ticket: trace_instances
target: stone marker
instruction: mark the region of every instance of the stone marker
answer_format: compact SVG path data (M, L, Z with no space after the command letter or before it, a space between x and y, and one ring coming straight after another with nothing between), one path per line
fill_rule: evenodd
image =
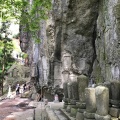
M114 117L118 118L120 113L120 109L111 107L110 109L110 113L109 114Z
M111 92L112 96L110 100L110 101L112 105L112 107L116 107L119 108L120 106L120 82L118 81L112 81L111 84Z
M114 117L118 118L120 113L120 82L118 81L112 81L111 84L110 89L111 87L111 97L110 102L112 106L111 106L110 110L110 114L113 118Z
M96 105L96 101L95 92L95 88L86 88L85 91L86 107L86 111L84 111L84 120L91 119L95 119Z
M79 97L79 101L83 103L85 102L85 88L89 87L88 86L88 78L84 75L80 75L77 79L78 83L78 87Z
M108 115L109 105L109 92L107 87L101 86L99 86L95 88L96 99L97 107L97 112L96 113L102 116Z
M96 111L96 101L95 92L95 88L86 88L85 91L86 105L86 112L93 113L97 112Z
M96 102L97 110L95 115L95 119L98 120L110 120L111 118L109 114L108 116L109 106L109 91L107 87L101 86L99 86L95 88Z
M67 83L68 93L68 98L71 99L72 99L72 87L70 86L72 86L71 82L69 82Z
M79 102L76 103L78 108L78 110L76 116L76 120L84 120L84 115L83 114L85 110L86 106L85 99L85 88L89 87L88 86L88 77L87 77L84 75L79 75L81 76L77 77L78 87L79 98Z
M69 95L68 93L69 99L70 103L69 101L70 107L70 116L75 117L76 117L77 109L76 103L79 99L78 95L79 97L78 90L77 77L75 74L72 73L69 75L70 81L68 84L68 89L69 87L68 91Z

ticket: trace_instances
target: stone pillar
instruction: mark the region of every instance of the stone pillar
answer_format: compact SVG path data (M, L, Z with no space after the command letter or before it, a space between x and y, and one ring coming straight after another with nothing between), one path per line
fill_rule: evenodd
M109 90L109 98L111 101L112 95L111 86L111 82L107 81L108 82L104 82L104 86L108 88ZM111 106L111 102L109 102L109 106Z
M78 88L77 77L76 75L72 73L72 74L69 75L70 80L71 84L72 94L72 98L70 99L70 103L76 105L76 102L78 102L79 98Z
M111 118L109 114L108 116L109 106L109 91L107 87L101 86L99 86L95 88L96 102L97 110L95 115L95 119L98 120L110 120Z
M78 94L79 96L78 91L77 76L76 75L72 73L72 74L69 75L69 81L67 85L68 89L68 101L69 101L66 111L70 113L70 116L75 117L77 112L77 108L76 103L77 102L79 98L78 96Z
M94 120L95 119L96 105L96 101L95 92L95 88L86 88L85 91L85 95L86 107L86 111L84 111L84 120L88 120L91 119L89 120L93 119Z
M68 95L68 103L66 108L66 112L70 113L71 109L71 108L70 105L71 107L70 100L71 98L72 100L72 85L70 81L67 83Z
M54 84L54 64L53 60L50 60L49 63L49 77L48 81L51 86L55 85Z
M111 105L110 111L110 115L113 117L118 118L119 117L120 109L120 82L118 81L112 81L111 84L110 89L111 87L111 97L110 102L112 106Z
M72 96L70 100L71 107L70 116L72 117L76 117L77 111L78 107L77 109L76 102L80 101L79 100L78 88L77 77L76 75L72 73L72 75L71 73L69 77L71 82L71 84L70 82L71 86Z
M54 61L54 87L59 86L61 88L62 88L64 87L60 85L62 84L61 77L61 62L59 61Z
M70 88L71 84L69 78L69 72L71 68L71 54L69 52L65 51L62 53L62 70L63 68L62 75L62 81L64 93L64 99L65 105L64 103L64 108L66 108L69 102L69 99L67 98L71 98L72 93L71 90L71 86ZM69 90L69 94L68 92Z
M64 71L62 72L63 80L63 85L64 99L64 108L66 109L69 101L68 98L68 84L67 86L69 77L69 71Z
M78 85L79 98L79 102L76 103L76 104L78 108L78 110L76 116L76 120L84 120L84 115L83 114L86 108L85 99L85 88L89 87L88 86L88 82L89 80L87 79L89 78L84 75L80 75L77 79Z

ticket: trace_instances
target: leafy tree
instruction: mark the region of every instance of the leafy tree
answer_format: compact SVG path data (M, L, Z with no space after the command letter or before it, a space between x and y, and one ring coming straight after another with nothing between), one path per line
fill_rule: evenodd
M40 21L42 20L46 20L48 17L49 11L51 8L51 1L53 0L31 0L32 2L32 3L28 0L1 0L0 3L0 9L1 21L10 21L12 19L17 19L20 24L24 26L25 26L25 31L29 31L33 38L35 38L35 41L37 42L41 41L39 39L38 32L40 28Z
M53 0L19 0L0 0L0 22L2 23L2 27L0 31L0 77L2 81L2 85L3 83L3 81L6 70L8 69L11 63L10 60L11 57L10 56L12 49L12 45L9 38L8 39L9 32L8 34L7 29L9 26L10 22L7 22L12 20L14 19L18 21L17 22L23 26L25 26L25 30L23 31L29 31L29 32L35 40L36 42L40 42L39 34L40 26L40 21L42 20L46 20L48 16L49 12L49 11L51 8L51 1ZM2 94L3 92L3 86L2 88ZM33 2L31 3L30 1L31 1Z
M3 21L2 26L0 30L1 35L0 36L1 36L0 39L0 80L2 91L2 95L3 93L3 85L4 77L7 72L7 71L11 66L13 64L14 60L11 55L13 48L13 46L11 40L7 37L9 33L7 30L8 26L9 26L9 22L4 22Z

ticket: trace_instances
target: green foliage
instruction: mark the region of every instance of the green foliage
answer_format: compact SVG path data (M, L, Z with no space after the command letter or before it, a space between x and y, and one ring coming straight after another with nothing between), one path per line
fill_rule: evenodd
M0 76L1 78L4 77L4 76L9 68L10 68L14 61L14 60L11 55L13 49L13 45L11 40L8 38L7 39L7 35L10 33L7 31L7 29L9 26L9 22L4 22L3 21L2 26L0 30L1 36L0 43ZM2 35L3 33L4 35L3 37Z
M15 18L19 18L21 13L19 12L21 11L23 7L23 3L22 0L1 0L0 3L0 10L1 20L5 22L7 19L7 21Z
M24 59L28 58L28 54L26 53L25 52L22 56L23 60Z
M31 4L29 0L0 0L0 17L2 22L9 21L12 19L16 19L19 21L21 25L25 26L25 30L23 31L29 31L33 38L38 42L39 37L37 33L39 31L40 27L40 21L42 20L46 20L48 17L48 13L51 8L51 0L32 0L32 2Z
M48 17L49 10L51 9L51 0L33 0L32 4L28 3L30 4L26 4L26 7L23 8L21 19L20 24L27 27L24 28L24 31L30 31L28 32L32 35L30 36L34 38L36 43L40 43L39 33L40 27L40 21L42 20L46 20Z

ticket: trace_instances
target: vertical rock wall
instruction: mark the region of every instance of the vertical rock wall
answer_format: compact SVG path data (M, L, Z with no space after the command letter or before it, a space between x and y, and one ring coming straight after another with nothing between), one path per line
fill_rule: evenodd
M99 15L97 21L97 35L96 39L95 46L96 51L98 64L95 64L97 65L99 64L100 69L102 69L98 72L100 73L100 71L103 78L104 81L117 80L119 80L120 78L120 40L119 35L120 37L119 24L120 26L119 19L120 15L118 11L120 10L120 4L118 0L100 0L99 5ZM97 78L95 78L99 80L101 79Z
M62 66L61 71L63 74L65 70L66 71L65 65L66 66L70 68L66 70L69 72L69 74L73 74L72 73L77 76L81 74L84 74L90 77L92 70L93 64L96 57L95 45L96 33L96 24L98 13L98 0L90 0L92 1L86 0L87 1L81 0L57 0L59 1L54 1L53 8L53 14L55 29L55 50L54 59L62 62ZM65 55L65 54L70 54L66 56ZM64 76L63 78L60 79L64 79Z
M119 15L120 7L120 1L118 0L60 0L52 0L52 8L49 19L45 22L41 22L40 31L40 36L41 40L42 40L40 44L36 44L33 42L28 43L31 45L33 49L28 49L27 53L31 53L30 50L32 51L32 62L37 63L37 68L39 72L38 80L39 78L39 83L43 84L43 83L54 88L56 87L61 88L64 82L70 81L70 76L72 75L76 77L81 74L87 75L89 78L94 80L98 82L101 82L113 80L120 80L120 34L119 30L120 24L120 13ZM24 41L23 37L21 41Z

